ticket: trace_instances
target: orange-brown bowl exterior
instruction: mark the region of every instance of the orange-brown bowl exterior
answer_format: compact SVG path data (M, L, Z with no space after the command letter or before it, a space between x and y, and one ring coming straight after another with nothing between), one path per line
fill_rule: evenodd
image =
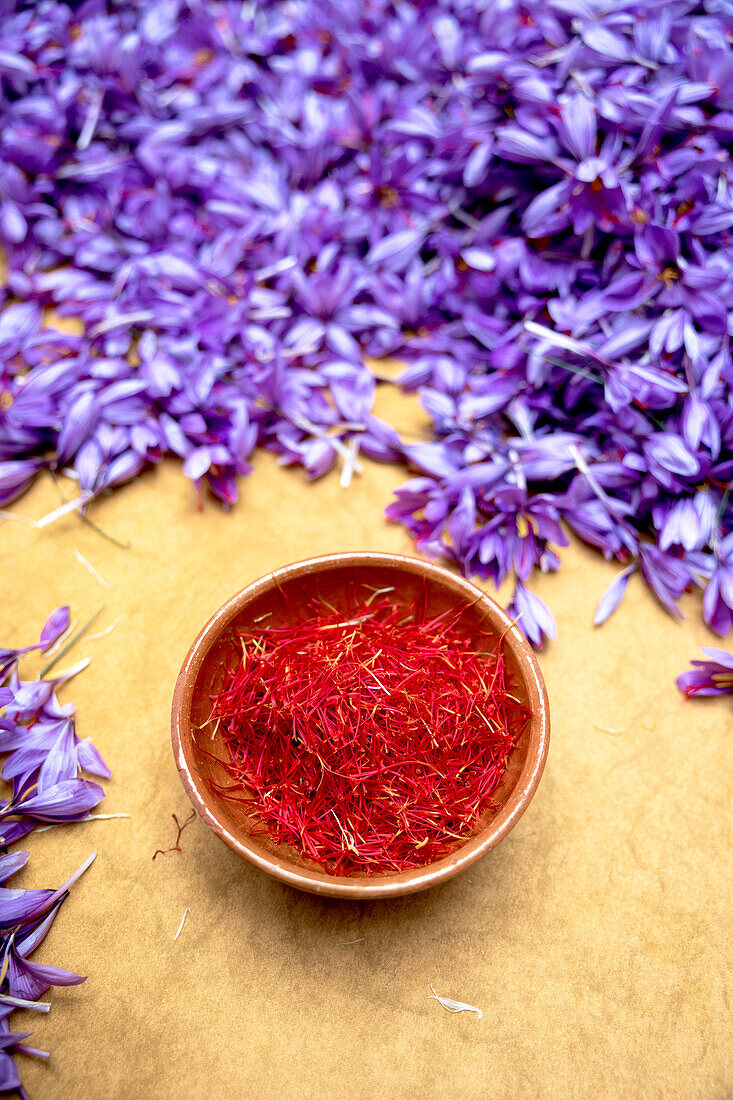
M242 857L289 885L316 894L360 900L393 897L419 891L443 881L466 869L503 839L526 810L544 770L549 741L549 707L543 678L530 646L503 609L471 583L444 568L425 561L389 554L364 552L336 554L292 564L267 575L245 588L220 608L201 631L185 659L174 690L172 712L172 738L175 760L184 786L197 812L214 832ZM278 601L281 605L283 590L296 597L299 590L325 595L354 580L366 580L380 587L387 578L408 598L426 584L435 610L469 603L478 623L504 637L504 656L519 699L533 712L509 761L505 777L493 797L501 806L472 837L448 856L434 863L395 875L331 876L291 849L276 845L269 837L250 836L247 817L240 808L214 794L207 780L214 770L192 737L192 727L199 726L209 717L211 688L221 667L220 658L234 629L248 626Z

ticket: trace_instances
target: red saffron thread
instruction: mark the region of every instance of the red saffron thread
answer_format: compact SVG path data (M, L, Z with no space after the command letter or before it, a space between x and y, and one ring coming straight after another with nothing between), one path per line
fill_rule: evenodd
M491 796L503 778L508 757L521 734L529 711L513 697L499 637L462 624L465 607L430 616L426 591L409 604L392 602L384 591L372 590L360 599L353 590L338 609L320 598L299 607L292 620L236 635L229 650L222 688L212 696L211 723L216 723L214 744L225 745L224 760L201 748L222 766L230 782L209 782L220 796L242 804L260 833L289 846L334 875L397 872L440 860L475 831L497 806Z
M196 817L196 811L192 810L188 817L180 824L175 812L171 815L177 828L177 836L173 847L163 850L157 849L152 857L153 862L159 854L166 854L173 851L181 851L180 842L182 833L187 826Z

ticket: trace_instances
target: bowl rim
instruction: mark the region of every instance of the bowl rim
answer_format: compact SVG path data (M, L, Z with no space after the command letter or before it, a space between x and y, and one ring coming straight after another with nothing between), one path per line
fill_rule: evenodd
M423 890L451 878L481 858L510 832L527 808L544 771L549 746L550 720L546 687L534 653L513 619L488 595L464 577L430 561L381 551L355 551L329 554L295 562L265 574L236 593L213 614L192 643L178 675L172 698L171 733L173 752L181 781L196 811L216 835L243 858L289 886L315 894L358 900L395 897ZM217 639L244 607L276 585L326 569L370 564L403 569L441 584L479 607L504 636L522 668L538 736L530 739L530 750L513 792L495 818L457 850L437 862L389 876L360 877L335 876L307 868L301 868L261 849L254 841L235 835L210 807L200 788L203 784L186 752L186 740L190 741L190 712L194 689L203 661Z

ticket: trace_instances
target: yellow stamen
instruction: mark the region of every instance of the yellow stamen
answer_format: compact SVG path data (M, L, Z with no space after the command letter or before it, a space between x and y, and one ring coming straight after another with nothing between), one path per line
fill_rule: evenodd
M657 279L663 281L667 289L671 289L673 282L679 279L679 272L675 267L667 266L657 277Z

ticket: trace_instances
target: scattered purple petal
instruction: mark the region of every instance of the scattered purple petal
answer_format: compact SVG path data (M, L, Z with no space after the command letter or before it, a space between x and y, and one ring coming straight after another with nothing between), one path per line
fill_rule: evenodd
M6 847L23 838L45 821L56 825L86 820L90 810L100 802L105 793L99 785L78 775L81 770L107 778L110 773L99 752L89 741L80 739L75 732L73 704L59 704L55 690L88 665L87 659L54 679L22 680L19 673L19 661L33 650L48 651L69 628L69 607L63 606L51 613L43 627L39 643L18 649L0 649L0 752L4 757L1 776L11 787L10 797L0 800L0 846ZM0 1091L22 1089L13 1055L17 1051L45 1058L48 1053L23 1044L29 1033L11 1033L6 1019L15 1008L26 1007L48 1012L48 1005L36 1002L51 985L73 985L85 980L68 970L33 962L29 958L47 934L70 889L95 858L94 853L58 890L18 889L5 886L6 881L27 863L28 852L0 854L0 952L3 962L0 984Z

